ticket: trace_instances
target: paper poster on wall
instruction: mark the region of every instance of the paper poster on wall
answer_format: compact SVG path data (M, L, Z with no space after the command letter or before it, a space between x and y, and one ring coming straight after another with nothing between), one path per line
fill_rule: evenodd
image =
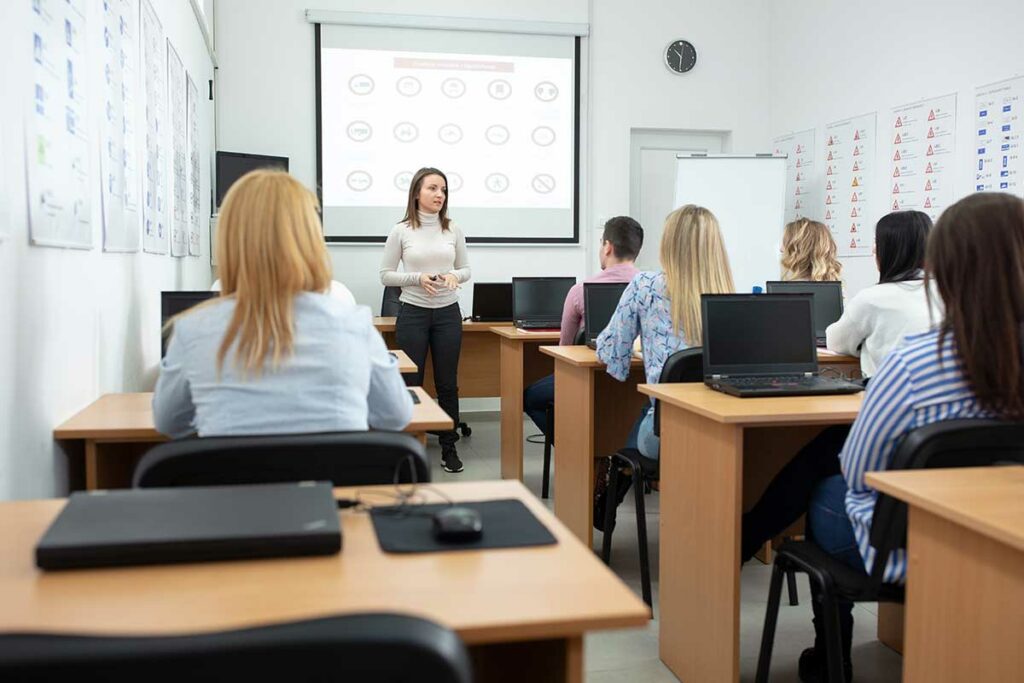
M185 73L183 63L169 40L167 44L168 92L169 114L171 126L171 156L172 160L171 183L172 187L171 198L172 217L171 222L171 256L184 256L188 254L188 228L187 144L186 121L187 113Z
M6 167L8 158L4 131L2 126L0 126L0 244L10 235L11 226L10 223L10 215L8 203L8 186L6 182Z
M31 17L31 42L32 47L30 108L25 122L29 228L32 242L39 245L86 248L92 248L89 170L89 142L86 85L88 81L86 66L86 2L82 0L33 0Z
M976 131L974 169L976 191L1001 191L1024 197L1024 158L1021 133L1024 122L1022 111L1024 107L1024 77L1017 77L977 88L975 97Z
M946 206L954 201L953 164L955 145L956 111L956 94L946 95L891 109L888 133L890 138L889 171L890 196L889 205L892 210L917 210L928 214L934 221Z
M167 155L164 129L166 124L166 48L161 24L149 0L142 0L141 7L142 45L146 121L145 142L145 168L143 192L143 251L160 254L167 253L168 236L167 221Z
M190 75L186 74L187 88L187 129L189 158L188 163L188 252L192 257L201 255L200 243L201 197L200 152L198 111L198 90Z
M820 179L815 173L815 129L810 129L774 138L774 154L787 156L786 200L785 219L786 223L807 216L817 219L815 213L820 205L819 193Z
M103 215L103 247L104 251L133 252L139 249L140 231L138 198L139 194L135 143L136 93L138 78L138 3L134 0L109 0L103 4L102 42L104 70L103 113L101 119L100 161Z
M824 190L823 221L831 231L841 257L872 256L874 243L871 217L867 215L874 171L874 161L876 146L876 112L830 123L825 127L824 141Z

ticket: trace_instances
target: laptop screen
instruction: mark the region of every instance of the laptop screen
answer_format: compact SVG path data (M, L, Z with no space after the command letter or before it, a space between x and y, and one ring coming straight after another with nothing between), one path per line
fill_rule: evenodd
M584 283L584 321L585 337L587 342L595 341L608 324L628 283Z
M202 302L214 297L219 296L219 292L208 290L200 290L196 291L165 291L161 293L161 329L162 349L161 358L165 355L169 337L163 336L163 328L172 317Z
M702 295L702 311L705 375L797 374L818 371L817 354L812 325L812 294L780 294L776 295Z
M472 316L474 320L483 321L512 321L512 283L474 283Z
M569 290L575 283L575 278L565 277L536 278L532 277L515 277L513 281L513 320L518 321L549 321L556 324L560 323L564 302Z
M767 293L772 294L778 293L782 294L789 293L797 294L808 293L813 295L813 315L815 335L819 340L824 340L827 327L838 320L842 316L843 308L842 283L837 281L823 282L795 281L768 281L767 286Z

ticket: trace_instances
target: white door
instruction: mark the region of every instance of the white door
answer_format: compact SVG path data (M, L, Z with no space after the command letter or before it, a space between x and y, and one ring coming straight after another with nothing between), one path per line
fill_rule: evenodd
M632 129L631 134L630 184L630 215L639 221L644 230L644 244L636 265L642 270L660 270L658 255L664 220L669 213L676 208L674 204L676 172L676 158L678 154L698 153L719 154L725 150L728 133L721 132Z

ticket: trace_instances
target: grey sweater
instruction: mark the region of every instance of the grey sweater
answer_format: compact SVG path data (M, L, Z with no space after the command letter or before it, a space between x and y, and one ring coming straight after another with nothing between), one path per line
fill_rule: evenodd
M415 229L403 222L393 227L386 241L380 269L381 282L386 286L397 286L402 288L400 301L424 308L442 308L458 301L458 290L446 290L440 282L438 293L432 296L418 283L422 273L443 275L450 273L456 276L460 284L467 282L471 275L465 238L459 227L452 222L448 231L442 231L437 215L419 212L421 226ZM400 261L404 268L404 272L397 271Z

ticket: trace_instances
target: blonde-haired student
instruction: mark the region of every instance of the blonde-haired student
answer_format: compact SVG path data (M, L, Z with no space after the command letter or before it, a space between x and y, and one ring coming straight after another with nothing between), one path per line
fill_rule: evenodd
M829 229L823 223L805 218L801 218L787 224L784 229L781 251L782 280L799 281L837 281L841 279L842 264L837 257L837 248Z
M262 169L247 174L233 185L225 197L218 223L216 251L221 277L221 295L177 317L168 350L161 366L153 402L156 429L172 437L271 434L405 428L412 416L412 402L394 359L373 326L370 309L339 301L331 295L331 268L320 225L315 196L286 172Z

